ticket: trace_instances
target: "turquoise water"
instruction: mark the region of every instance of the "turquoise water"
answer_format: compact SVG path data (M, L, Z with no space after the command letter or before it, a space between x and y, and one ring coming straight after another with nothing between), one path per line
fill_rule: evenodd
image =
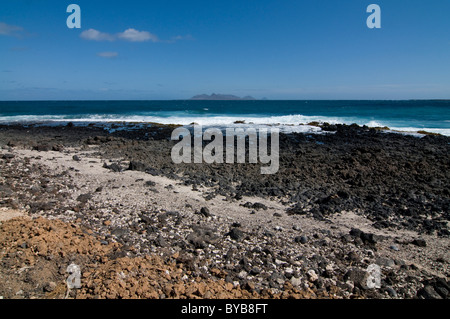
M176 100L172 101L16 101L0 101L0 123L35 122L102 122L115 121L138 122L155 122L165 124L179 124L186 125L193 122L204 125L230 125L237 121L245 121L245 123L278 125L288 127L294 130L301 124L306 124L313 121L326 122L333 124L341 123L350 124L355 123L372 127L379 126L387 126L393 129L404 131L412 131L425 130L450 135L450 100L373 101L320 101L316 100L306 101L207 101Z

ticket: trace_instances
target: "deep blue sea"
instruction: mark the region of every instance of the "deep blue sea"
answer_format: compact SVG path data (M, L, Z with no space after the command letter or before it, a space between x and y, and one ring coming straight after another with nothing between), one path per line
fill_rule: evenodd
M194 122L206 126L223 126L232 125L237 121L245 121L246 124L268 125L277 125L285 131L313 131L318 128L313 128L304 124L315 121L333 124L341 123L350 124L354 123L371 127L382 127L386 126L394 130L413 132L420 130L439 133L450 136L450 100L369 101L352 101L313 100L277 101L265 100L243 101L212 101L173 100L169 101L0 101L0 123L23 123L34 122L52 124L66 123L70 121L77 124L96 122L115 122L119 121L144 123L151 122L166 124L178 124L187 125Z

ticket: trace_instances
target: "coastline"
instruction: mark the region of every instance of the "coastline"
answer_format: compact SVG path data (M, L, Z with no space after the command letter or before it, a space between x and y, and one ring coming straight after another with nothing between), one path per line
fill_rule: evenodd
M151 123L160 123L166 125L189 125L194 122L206 127L251 126L265 126L278 127L282 133L297 133L320 132L320 126L341 124L350 125L354 122L358 125L378 129L389 127L391 131L404 132L401 134L417 134L418 130L450 136L450 129L448 125L449 107L447 101L429 100L264 100L247 101L223 100L210 101L206 100L111 100L55 101L0 101L0 124L12 124L40 123L44 125L63 125L71 123L77 126L83 126L99 124L104 127L109 125L142 128Z
M20 283L26 273L31 276L37 265L54 262L61 269L73 260L82 263L82 289L71 292L71 297L85 298L132 297L159 298L212 298L220 296L224 298L355 298L409 298L442 296L442 285L448 285L449 265L449 188L447 174L450 137L427 135L421 138L350 125L338 125L332 134L293 133L280 135L280 171L273 176L260 176L258 165L173 164L170 158L170 134L175 126L155 125L130 129L108 130L99 123L94 126L44 126L0 125L1 215L44 217L49 221L33 220L46 226L56 220L75 225L94 238L87 246L96 248L93 252L78 253L70 250L65 256L50 257L52 248L34 258L35 264L13 257L21 250L26 256L35 246L17 248L18 242L5 242L1 257L13 264L17 259L24 263L10 269L2 268L1 272L16 281L17 291L10 291L4 286L0 287L0 294L6 298L61 297L68 291L58 294L45 290L45 285L52 281L59 288L67 276L63 271L28 291ZM131 276L122 278L123 286L110 278L107 285L105 277L114 260L115 272L128 274L125 267L147 264L157 264L174 275L156 288L140 293L131 289L135 283ZM367 289L363 282L369 264L378 264L382 270L382 286L378 289ZM95 254L108 256L95 271L91 268ZM10 223L14 220L1 222L2 233ZM54 229L66 229L63 224L55 224ZM157 262L146 256L159 256ZM174 285L182 279L183 288Z

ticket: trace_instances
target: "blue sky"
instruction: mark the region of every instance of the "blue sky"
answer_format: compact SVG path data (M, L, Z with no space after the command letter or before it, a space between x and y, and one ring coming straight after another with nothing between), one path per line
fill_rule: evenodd
M411 99L450 98L450 0L385 0L345 0L274 1L263 0L191 1L171 0L157 1L15 0L0 2L0 100L69 99L181 99L204 93L220 93L274 99ZM373 2L381 7L381 29L368 29L366 7ZM69 29L66 24L68 4L79 4L81 11L81 29Z

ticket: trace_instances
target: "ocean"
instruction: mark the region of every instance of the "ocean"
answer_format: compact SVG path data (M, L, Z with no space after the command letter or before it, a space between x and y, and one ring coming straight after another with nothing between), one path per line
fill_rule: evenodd
M354 123L371 127L388 127L392 130L413 133L419 131L425 131L450 136L450 100L415 100L395 101L318 100L275 100L225 101L189 100L165 100L163 101L0 101L0 124L39 123L50 125L57 125L71 122L75 125L83 125L87 123L103 122L154 123L187 125L194 123L206 126L215 126L222 127L236 125L243 122L247 125L265 125L278 126L282 132L316 132L321 129L306 124L313 122L336 124L350 124Z

